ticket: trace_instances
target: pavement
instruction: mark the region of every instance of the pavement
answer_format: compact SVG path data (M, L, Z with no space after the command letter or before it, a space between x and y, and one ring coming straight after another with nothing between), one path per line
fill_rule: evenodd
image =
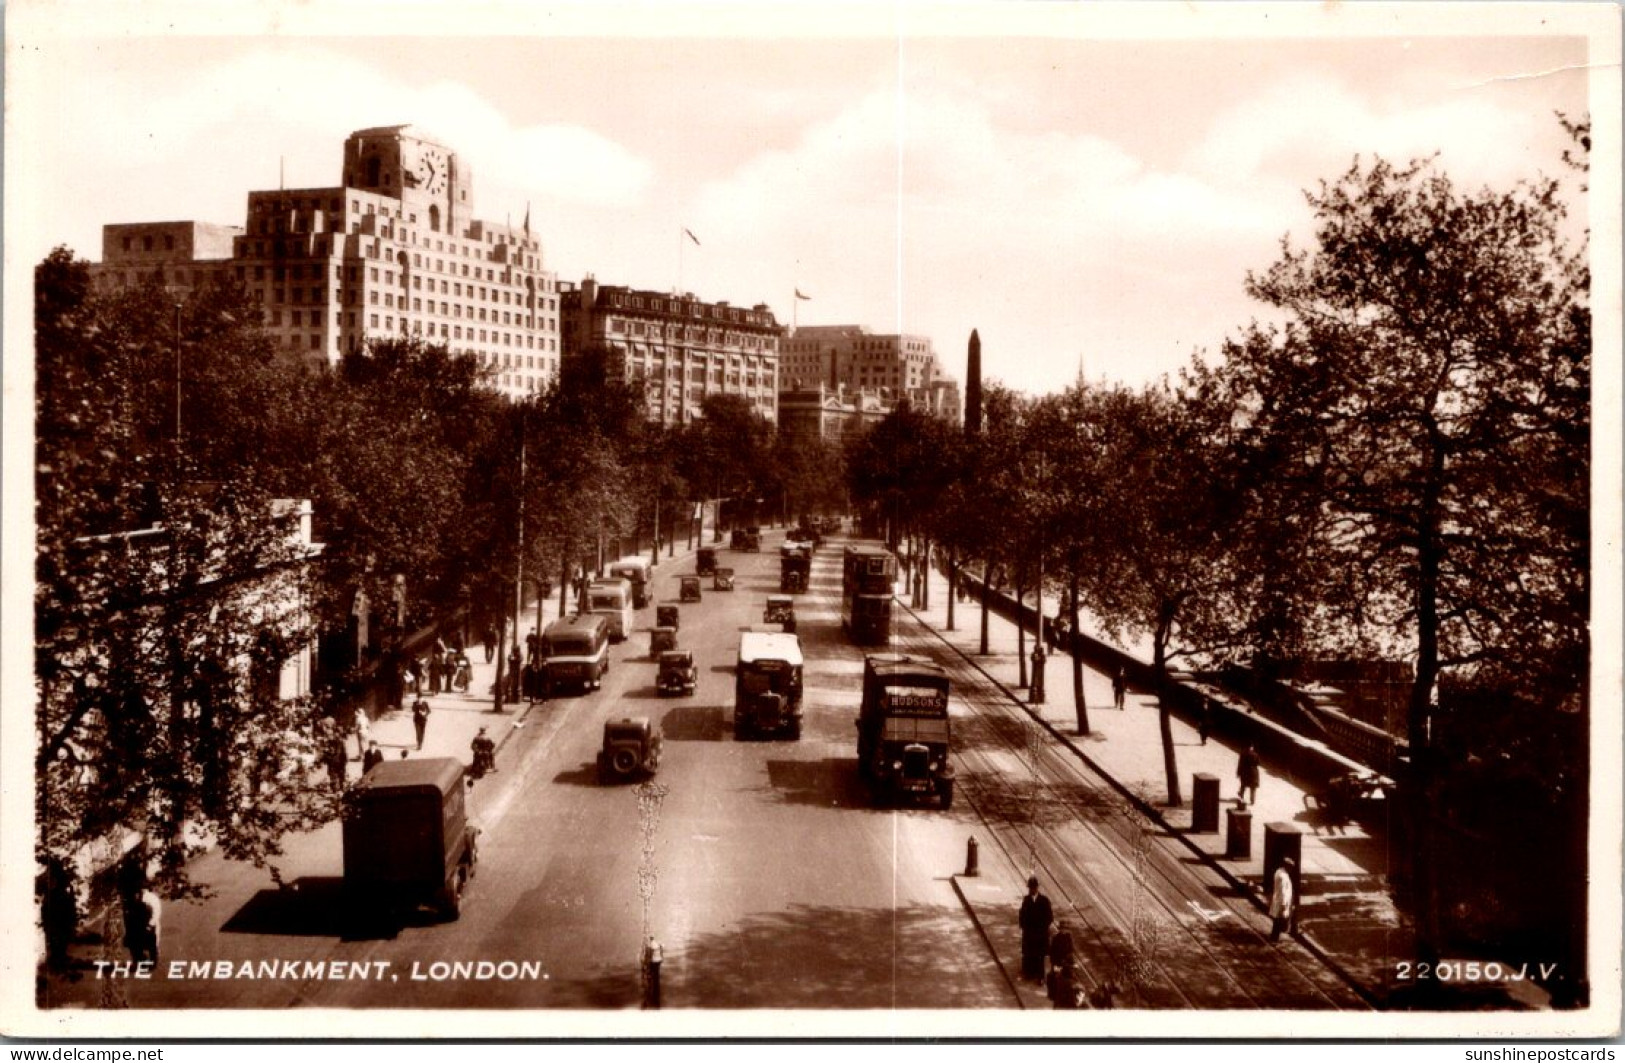
M1085 665L1083 690L1089 733L1079 731L1069 654L1059 650L1047 658L1044 705L1031 706L1018 663L1016 623L990 610L988 654L980 654L981 608L973 597L955 603L955 630L947 627L948 578L941 572L931 571L928 608L910 608L909 594L900 593L897 600L948 646L990 678L1046 728L1054 741L1067 747L1255 905L1260 927L1268 929L1268 883L1264 880L1265 829L1300 834L1302 887L1296 940L1333 969L1374 1007L1397 1004L1411 987L1400 976L1414 953L1414 933L1389 891L1389 844L1380 823L1333 825L1306 807L1304 787L1280 766L1264 760L1256 802L1244 807L1238 799L1238 744L1214 728L1205 742L1192 724L1176 715L1171 720L1182 804L1169 805L1156 695L1130 686L1123 709L1114 708L1110 677ZM955 876L954 885L1025 1007L1050 1007L1040 988L1019 980L1019 937L1011 911L1025 890L1024 873L984 851L979 877ZM1192 829L1193 776L1215 775L1221 796L1218 830L1203 833ZM1544 993L1528 981L1507 977L1493 1006L1528 1009L1549 1006ZM1120 645L1085 620L1083 631L1139 659L1149 660L1149 646L1143 642ZM1474 985L1479 1004L1492 986ZM1493 961L1491 956L1453 956L1449 959ZM1033 641L1028 631L1024 648L1030 656Z

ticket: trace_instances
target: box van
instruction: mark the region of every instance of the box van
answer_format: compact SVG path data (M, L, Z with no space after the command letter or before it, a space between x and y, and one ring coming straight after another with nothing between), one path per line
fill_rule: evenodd
M345 908L351 918L366 921L384 908L431 906L448 919L458 918L465 886L475 870L477 828L467 821L463 764L451 757L386 761L376 766L347 793L342 832Z
M640 556L629 556L616 561L608 567L609 578L625 579L631 586L634 608L640 609L648 605L648 590L652 574L652 567L648 558Z
M750 630L741 635L737 660L734 723L735 738L740 739L752 734L783 733L793 740L800 738L802 724L803 660L799 638L793 634Z
M610 637L616 641L621 641L628 637L634 625L632 589L630 583L623 579L600 579L591 581L587 587L585 612L604 617L609 621Z
M558 620L546 627L541 641L544 681L549 694L560 688L598 689L609 666L608 648L610 623L605 617L592 614L579 614L572 617Z

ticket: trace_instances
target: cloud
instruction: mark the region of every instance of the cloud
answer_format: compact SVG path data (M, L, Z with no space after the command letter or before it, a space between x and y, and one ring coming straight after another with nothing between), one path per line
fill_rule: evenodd
M1557 125L1546 110L1505 106L1495 93L1455 92L1418 105L1414 99L1402 105L1356 91L1346 83L1328 75L1302 74L1279 80L1250 99L1217 116L1187 159L1191 171L1225 186L1263 180L1303 186L1304 174L1330 178L1346 170L1356 154L1368 160L1376 155L1397 163L1438 153L1446 169L1465 183L1505 186L1549 164L1551 155L1545 150Z

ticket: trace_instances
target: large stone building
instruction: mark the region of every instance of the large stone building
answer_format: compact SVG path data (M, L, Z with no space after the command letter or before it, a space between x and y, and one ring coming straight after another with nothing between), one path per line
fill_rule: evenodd
M764 303L748 309L698 300L691 294L675 294L604 285L589 277L578 285L561 284L563 346L566 359L594 349L610 354L627 380L644 384L649 418L668 424L690 422L700 417L703 400L712 395L741 395L767 421L777 422L780 342L784 330Z
M844 387L849 393L875 392L889 409L907 400L912 407L958 421L962 408L958 383L943 370L927 337L902 334L876 334L860 324L801 327L783 341L781 359L781 388L788 390L814 389L822 385L832 389Z
M265 328L288 350L330 365L371 339L415 334L478 358L498 390L515 397L541 390L558 372L561 348L556 277L545 269L540 240L530 232L529 219L519 228L475 219L472 169L458 154L409 125L355 131L345 142L341 185L330 187L250 192L244 228L182 222L105 225L102 261L94 267L98 285L115 288L154 276L178 292L222 276L236 279L263 308Z
M809 388L791 388L779 391L779 431L805 444L817 440L838 443L883 419L890 408L879 391L867 389L850 392L842 385L819 384Z

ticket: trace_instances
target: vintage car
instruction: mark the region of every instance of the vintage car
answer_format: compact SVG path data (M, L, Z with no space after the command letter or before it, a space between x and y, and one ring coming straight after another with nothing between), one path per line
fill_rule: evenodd
M755 526L742 529L737 528L732 530L730 534L730 549L741 551L760 551L760 531Z
M660 695L693 695L696 690L698 674L691 651L671 650L660 654L656 685Z
M732 591L734 587L734 570L730 568L718 568L714 576L713 590Z
M652 774L657 770L661 748L661 739L648 719L623 718L604 722L603 747L597 756L597 771L601 782L627 779L640 774Z
M794 600L787 595L772 595L767 598L763 616L764 623L780 623L785 633L796 633L796 621Z
M717 553L715 547L699 547L696 555L697 575L702 576L712 575L716 568L716 561Z
M677 605L666 604L657 606L656 613L656 627L668 627L676 631L680 626L680 611Z
M677 649L677 630L671 627L657 626L651 630L650 647L650 657L658 660L663 652Z
M701 583L699 576L683 576L680 581L680 601L685 603L690 602L698 602L702 600Z

